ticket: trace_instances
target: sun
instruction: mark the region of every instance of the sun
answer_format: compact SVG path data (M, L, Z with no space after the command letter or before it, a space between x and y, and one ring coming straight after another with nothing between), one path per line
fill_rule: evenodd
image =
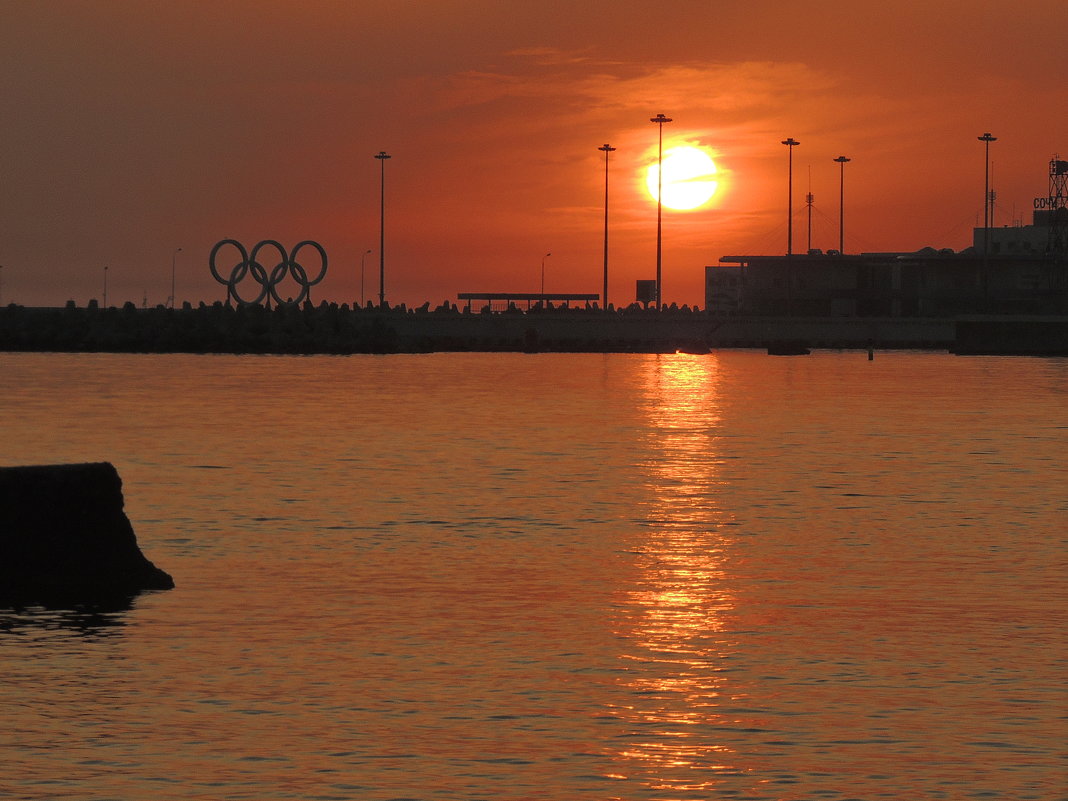
M677 210L690 210L705 205L715 194L718 184L714 177L717 171L715 163L706 150L694 145L682 145L665 150L663 157L663 179L661 199L663 206ZM658 165L655 161L647 168L646 185L652 200L657 200L658 188Z

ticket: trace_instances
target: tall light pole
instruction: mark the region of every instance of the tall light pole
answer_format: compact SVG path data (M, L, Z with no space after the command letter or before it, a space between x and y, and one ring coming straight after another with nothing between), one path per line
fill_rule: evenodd
M180 246L172 252L172 271L171 294L170 298L171 302L171 308L175 309L175 282L176 260L177 254L183 250Z
M603 259L603 288L602 305L603 309L608 310L608 227L609 187L609 153L617 149L606 143L597 149L605 153L605 191L604 214L604 236Z
M550 251L542 257L541 262L541 294L544 295L545 293L545 260L552 255Z
M800 143L791 137L781 142L784 145L788 146L789 155L788 166L788 235L787 256L792 255L792 148Z
M981 136L977 137L979 141L983 141L985 145L984 195L984 254L988 251L990 219L992 210L991 205L989 184L990 176L990 160L989 155L990 143L998 139L987 132Z
M790 136L786 140L782 140L782 144L788 146L789 157L788 162L788 232L787 255L787 313L792 316L793 310L793 282L792 239L792 151L793 147L800 144Z
M844 165L852 159L841 155L833 160L840 164L840 215L839 226L840 230L839 243L839 253L844 255Z
M107 279L108 273L108 267L106 264L103 268L104 275L103 294L103 309L107 310L107 289L108 283Z
M674 121L660 112L655 118L649 118L651 122L658 124L659 130L658 159L658 183L657 206L657 241L656 264L656 294L655 303L658 310L662 309L662 138L663 125Z
M984 216L982 278L982 287L985 298L988 294L988 280L989 266L988 262L989 252L990 218L991 209L989 183L990 173L990 162L989 155L990 143L998 139L986 131L982 136L976 138L984 142L985 150L984 189Z
M381 171L380 198L380 278L379 301L380 306L384 306L384 168L385 160L392 157L384 151L381 151L374 157L380 161Z
M367 249L361 256L360 288L360 304L362 308L365 303L365 290L364 292L365 283L364 278L365 274L364 270L365 262L365 257L374 251L371 249Z

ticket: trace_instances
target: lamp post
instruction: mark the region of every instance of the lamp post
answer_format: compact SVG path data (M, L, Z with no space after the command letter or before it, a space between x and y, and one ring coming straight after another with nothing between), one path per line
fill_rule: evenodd
M852 159L841 155L833 160L840 164L840 215L839 226L840 230L839 243L839 253L844 255L844 165Z
M782 144L788 146L789 155L788 166L788 235L787 256L792 255L792 151L793 147L799 145L799 143L791 137L781 141Z
M541 264L541 293L544 297L545 292L545 260L552 255L550 251L542 257ZM544 298L542 299L544 303Z
M360 287L360 302L361 308L365 303L365 290L364 292L365 283L364 278L365 274L364 270L365 262L365 257L374 251L371 249L367 249L361 256Z
M107 287L108 283L107 279L108 275L108 266L105 265L103 268L104 275L103 294L103 309L107 310Z
M392 157L384 151L381 151L374 157L380 161L381 172L380 195L380 278L379 301L380 306L384 305L384 168L385 160Z
M792 148L800 143L791 137L780 142L788 147L788 231L787 254L787 313L792 316L793 310L793 272L792 249Z
M172 254L172 272L171 293L170 298L172 311L175 307L175 284L176 258L177 254L182 251L182 247L177 247Z
M984 143L985 149L984 187L984 222L983 241L982 284L984 298L988 296L989 252L989 245L991 206L989 185L990 171L990 162L989 155L990 143L998 139L986 131L982 136L976 138Z
M604 213L604 235L603 258L603 287L602 306L605 311L608 307L608 240L609 236L608 227L609 185L609 153L617 149L606 143L597 149L605 153L605 190Z
M990 221L992 210L992 205L990 197L989 181L990 177L990 166L989 151L991 142L997 141L997 137L992 136L988 131L981 136L977 137L979 141L983 141L985 145L984 195L984 255L988 250Z
M649 118L651 122L658 124L659 130L658 157L658 182L657 205L657 241L656 264L656 294L655 301L657 310L661 310L662 304L662 137L663 125L674 121L660 112L655 118Z

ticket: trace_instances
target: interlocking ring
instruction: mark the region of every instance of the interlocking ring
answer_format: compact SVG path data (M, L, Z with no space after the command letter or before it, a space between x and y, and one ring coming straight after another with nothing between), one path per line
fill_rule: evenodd
M210 271L215 280L228 287L228 291L240 305L254 305L273 298L277 305L299 305L309 297L311 287L321 282L327 273L327 256L322 246L315 241L305 240L299 243L288 253L280 243L274 240L264 240L256 244L250 252L240 243L232 239L226 239L217 243L211 251L209 262ZM321 261L321 270L315 279L309 279L307 272L297 259L298 252L307 245L318 251ZM216 262L217 253L227 245L232 245L240 254L240 261L231 269L228 277L224 278L217 269ZM237 286L249 273L260 286L260 291L254 299L245 299L238 293ZM277 287L290 274L300 288L298 296L291 300L282 300ZM279 255L279 261L269 272L259 260L260 250L266 247L274 249Z

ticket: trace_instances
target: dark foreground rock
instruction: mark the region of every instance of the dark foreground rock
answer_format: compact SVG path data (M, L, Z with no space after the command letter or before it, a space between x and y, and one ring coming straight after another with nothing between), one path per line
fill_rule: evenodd
M174 580L141 553L131 523L124 512L121 478L110 463L81 464L0 468L0 603L71 602L93 601L132 595L142 591L174 588Z

